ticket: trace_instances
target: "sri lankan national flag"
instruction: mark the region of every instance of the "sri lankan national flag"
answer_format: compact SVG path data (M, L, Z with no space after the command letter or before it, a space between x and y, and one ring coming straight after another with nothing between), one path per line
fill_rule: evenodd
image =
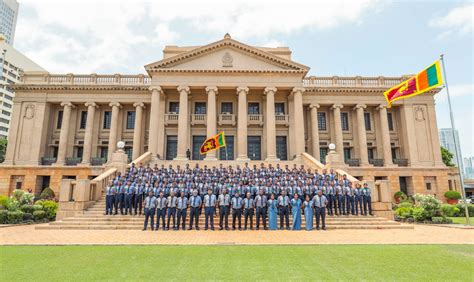
M220 133L204 141L204 142L201 146L200 150L200 154L205 154L213 150L226 146L224 132L220 132Z
M384 92L384 95L390 108L392 103L397 100L410 97L421 94L443 84L442 79L440 67L440 63L441 62L437 61L431 65L421 72L398 85Z

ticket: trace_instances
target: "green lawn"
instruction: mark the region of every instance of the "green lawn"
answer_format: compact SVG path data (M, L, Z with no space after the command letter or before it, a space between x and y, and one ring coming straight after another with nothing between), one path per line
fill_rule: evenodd
M56 281L129 280L290 280L408 280L412 281L427 280L449 281L456 280L472 281L474 265L474 245L312 245L310 246L6 246L0 247L0 281Z
M450 217L453 221L453 223L458 224L466 224L466 218L464 217ZM474 225L474 218L471 217L470 220L470 225Z

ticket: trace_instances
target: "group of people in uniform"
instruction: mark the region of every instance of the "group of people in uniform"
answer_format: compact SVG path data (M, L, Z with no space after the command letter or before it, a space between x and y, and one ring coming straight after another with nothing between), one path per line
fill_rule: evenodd
M313 171L302 166L290 168L286 165L283 169L277 164L274 168L271 164L249 167L247 163L243 167L210 167L197 165L192 169L187 163L184 168L169 166L153 167L133 164L124 174L118 174L106 188L106 215L128 215L145 215L143 230L147 230L149 221L151 230L171 230L186 230L186 218L189 210L189 221L188 230L199 229L199 218L204 211L205 223L205 230L214 230L214 217L219 216L219 230L230 230L228 217L232 216L232 230L245 230L254 228L254 216L256 229L277 230L277 217L281 218L279 228L290 230L290 215L292 219L291 230L301 230L303 213L306 230L313 230L313 216L316 220L316 229L326 229L325 219L326 215L372 215L371 192L366 182L362 186L358 183L354 184L344 175L340 178L333 170Z

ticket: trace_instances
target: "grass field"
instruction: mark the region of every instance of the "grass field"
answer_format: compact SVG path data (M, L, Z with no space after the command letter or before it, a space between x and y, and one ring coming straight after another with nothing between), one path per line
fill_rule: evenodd
M447 281L458 280L472 281L474 265L474 245L312 245L308 246L6 246L0 247L1 281L64 281L79 280L83 281L119 279L124 280L288 280L408 280L414 281L425 280Z
M451 217L449 218L453 220L453 223L458 224L466 224L466 218L464 217ZM470 220L470 225L474 225L474 218L471 217Z

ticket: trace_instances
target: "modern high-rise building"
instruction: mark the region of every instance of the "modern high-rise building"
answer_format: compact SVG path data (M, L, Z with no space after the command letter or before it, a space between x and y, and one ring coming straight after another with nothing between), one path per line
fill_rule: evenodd
M439 130L440 139L440 143L442 147L443 147L449 151L453 154L453 162L458 168L459 166L457 156L459 155L461 160L462 159L462 155L460 149L459 137L459 133L457 130L455 131L457 142L457 146L458 150L456 152L456 147L454 141L452 130L451 128L443 128Z
M18 83L23 72L26 71L45 71L44 69L5 42L5 38L0 35L0 71L1 69L0 78L0 138L7 138L10 125L10 121L12 116L13 102L13 98L15 95L11 85Z
M474 157L466 157L465 159L464 157L464 161L465 177L467 179L474 179Z
M18 11L19 5L16 0L1 0L0 5L0 33L4 35L6 39L6 43L12 45L14 40L16 26L18 15Z

